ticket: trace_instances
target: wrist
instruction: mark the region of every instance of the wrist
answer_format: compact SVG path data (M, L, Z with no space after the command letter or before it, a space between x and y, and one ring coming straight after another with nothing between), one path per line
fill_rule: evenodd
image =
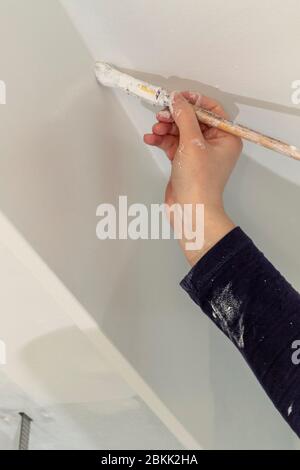
M199 249L195 250L191 250L187 249L187 244L186 240L181 240L181 245L185 256L190 265L193 266L220 240L236 226L231 219L227 215L222 205L219 206L210 207L208 206L204 206L204 241L203 246Z

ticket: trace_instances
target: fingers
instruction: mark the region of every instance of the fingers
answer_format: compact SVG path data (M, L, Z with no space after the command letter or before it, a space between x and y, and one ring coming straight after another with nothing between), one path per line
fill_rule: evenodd
M171 161L174 157L175 153L178 146L178 139L179 131L177 126L172 118L172 122L159 122L154 124L152 128L152 134L145 134L144 138L144 142L149 145L155 146L163 150ZM168 110L169 116L171 116L170 112Z
M156 114L156 117L159 122L170 123L174 123L174 120L172 116L170 111L168 109L164 109ZM207 129L208 129L208 126L206 124L202 123L199 122L200 128L203 134ZM173 125L176 126L176 134L173 135L178 135L179 133L178 128L176 124ZM173 133L172 131L168 133Z
M228 119L229 117L219 102L211 98L196 92L189 91L185 91L181 93L191 104L201 107L210 111L214 112L224 118ZM171 113L168 109L164 109L158 112L156 116L159 122L173 122L174 120Z
M188 143L196 139L200 141L204 142L204 140L194 109L184 96L181 93L175 92L171 94L170 106L170 110L175 121L179 129L180 133L180 141L183 142Z
M155 146L163 150L171 161L174 157L179 141L178 137L180 137L180 141L186 145L192 144L204 149L205 149L205 141L210 143L219 142L220 138L229 138L233 139L233 137L223 131L208 126L202 123L199 123L194 110L191 104L198 106L213 112L223 118L228 118L227 114L219 102L213 99L195 92L187 91L181 93L175 92L171 94L170 110L167 108L157 113L157 118L158 122L153 125L152 130L153 134L145 134L144 139L146 144Z
M179 131L177 126L174 122L172 123L158 122L160 123L155 123L152 128L152 132L155 134L160 135L164 135L168 134L172 135L177 136L179 135Z
M169 134L165 135L149 134L145 134L144 137L144 142L149 145L155 146L159 148L165 152L170 160L172 160L178 146L178 137Z
M182 92L182 93L188 101L195 105L203 108L208 110L225 119L229 119L229 115L225 111L221 104L217 101L211 98L201 94L194 92L188 91ZM227 143L233 145L241 146L241 140L219 129L208 126L204 128L202 124L200 124L201 129L205 139L212 143L220 138L225 140L225 138L229 141L231 141Z
M213 112L218 115L226 119L230 118L229 117L219 102L211 98L204 95L199 94L199 93L189 91L185 91L181 93L190 103L196 106L201 107L208 110Z
M189 91L183 91L182 94L191 104L195 105L200 107L201 105L202 96L200 93Z
M171 114L171 113L168 108L165 108L157 113L156 116L157 120L161 122L174 122L174 120Z

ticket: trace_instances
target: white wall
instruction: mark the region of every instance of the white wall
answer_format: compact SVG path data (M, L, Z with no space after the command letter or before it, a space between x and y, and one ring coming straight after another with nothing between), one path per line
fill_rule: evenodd
M149 128L154 114L130 98L120 96L120 103L111 92L100 88L93 78L93 60L98 58L135 71L143 78L151 78L172 87L204 90L222 100L233 114L237 115L239 107L244 121L300 145L297 129L299 112L290 103L290 82L297 78L297 55L295 45L299 32L295 15L286 12L299 10L298 2L289 0L283 5L277 1L251 2L148 1L138 2L63 0L82 36L77 35L63 9L53 0L7 1L1 0L0 30L5 40L0 42L1 72L7 84L7 105L0 107L1 118L0 139L3 152L0 162L0 209L4 212L86 309L91 316L183 425L206 448L294 448L295 437L280 418L231 344L222 337L180 289L178 283L188 269L175 243L157 241L129 242L100 242L95 238L96 208L100 202L115 202L119 194L128 194L130 202L161 202L166 178L142 144L141 133ZM232 214L294 283L300 288L299 267L294 252L299 225L295 204L298 198L298 164L248 146L227 192L228 205ZM165 173L167 168L161 156L155 158ZM262 165L253 158L254 153L260 156ZM89 47L89 53L83 44L83 38Z
M0 448L7 448L16 429L19 407L24 406L34 418L34 447L67 448L133 448L178 447L194 444L193 440L151 390L105 337L91 316L69 291L68 286L84 306L91 302L99 325L106 312L106 303L111 294L110 283L114 286L130 253L124 246L115 251L118 260L111 266L112 252L96 241L96 208L101 198L112 199L119 184L126 185L131 174L118 169L120 158L126 168L126 150L136 148L131 127L109 95L102 95L93 76L93 63L58 2L33 0L22 3L16 0L1 1L0 29L3 39L0 43L0 70L8 88L7 104L0 107L0 136L1 148L0 171L1 187L0 208L7 218L0 214L0 266L1 294L0 305L1 327L0 338L7 344L7 363L0 367ZM42 418L44 408L52 417L51 421ZM128 427L134 427L135 431L123 434ZM44 265L41 258L49 264L54 273ZM119 139L115 137L115 125L119 130ZM179 433L182 444L172 435ZM139 395L145 396L148 407ZM60 282L55 273L65 282Z
M94 58L112 63L145 79L172 89L193 89L207 94L220 100L233 117L246 124L299 146L300 109L291 102L292 82L299 79L298 47L300 36L298 24L300 4L295 0L288 0L283 3L278 0L231 0L224 2L220 0L154 1L99 1L61 0ZM155 285L165 292L167 301L162 303L160 295L153 309L157 316L146 317L140 322L142 331L147 331L150 325L172 324L172 335L164 334L165 348L173 348L168 361L171 369L175 368L177 377L165 369L166 379L159 376L153 356L148 360L153 342L147 342L147 360L140 364L140 354L145 352L145 345L140 346L136 354L131 354L135 363L143 370L162 395L205 446L221 448L260 447L293 447L293 435L282 422L245 366L230 345L199 316L199 311L177 292L174 277L183 272L178 255L174 252L178 266L170 266L169 254L161 263L160 269L166 270ZM266 253L299 289L299 260L294 254L300 226L296 215L299 196L299 163L246 143L243 156L226 193L228 209L236 221L244 227ZM149 130L153 122L153 113L132 98L117 92L117 96L140 135ZM167 163L159 153L153 152L156 161L166 176L169 170ZM168 381L174 392L165 388L164 380Z
M158 0L128 0L124 2L104 0L61 0L71 17L94 58L108 62L129 70L141 77L174 89L193 89L213 96L221 101L233 117L238 117L243 122L300 146L300 139L298 131L300 108L291 102L292 83L299 78L299 1L288 0L283 3L279 0L217 0L206 1L202 0L166 0L162 3ZM297 162L286 163L284 159L264 150L248 145L245 151L268 168L293 181L300 182ZM141 134L152 126L153 116L132 99L119 94L120 99ZM165 170L166 166L159 158L159 162Z
M137 388L129 386L126 379L130 372L129 364L117 357L123 372L115 368L112 359L116 352L98 330L97 342L92 343L84 328L77 325L84 322L91 329L92 325L87 314L37 255L5 218L0 214L0 280L1 286L0 319L1 325L0 336L5 348L5 358L0 365L0 450L18 449L20 427L20 412L26 412L32 419L30 449L120 449L182 448L181 444L139 396ZM126 432L129 426L132 432Z

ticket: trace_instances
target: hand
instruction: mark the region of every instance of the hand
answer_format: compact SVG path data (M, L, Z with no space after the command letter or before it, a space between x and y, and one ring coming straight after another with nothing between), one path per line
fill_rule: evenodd
M238 138L215 128L199 123L191 104L207 109L224 118L229 118L219 103L205 96L190 92L177 93L172 93L170 111L164 110L157 114L157 122L152 129L152 134L146 134L143 141L147 144L157 146L165 152L172 165L170 179L166 189L165 200L166 204L171 205L176 203L196 205L200 203L204 204L205 215L204 234L205 241L202 249L193 251L187 250L185 240L180 243L189 262L193 265L215 244L236 226L225 213L223 202L223 192L227 181L237 161L242 149L242 141Z

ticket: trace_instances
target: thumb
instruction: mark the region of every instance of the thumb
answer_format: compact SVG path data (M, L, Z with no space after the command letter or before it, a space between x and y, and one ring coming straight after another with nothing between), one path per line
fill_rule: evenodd
M172 114L173 118L179 129L180 135L180 141L187 144L195 139L199 141L204 143L204 138L202 133L194 110L192 106L185 98L180 92L172 92L170 96L170 110Z

